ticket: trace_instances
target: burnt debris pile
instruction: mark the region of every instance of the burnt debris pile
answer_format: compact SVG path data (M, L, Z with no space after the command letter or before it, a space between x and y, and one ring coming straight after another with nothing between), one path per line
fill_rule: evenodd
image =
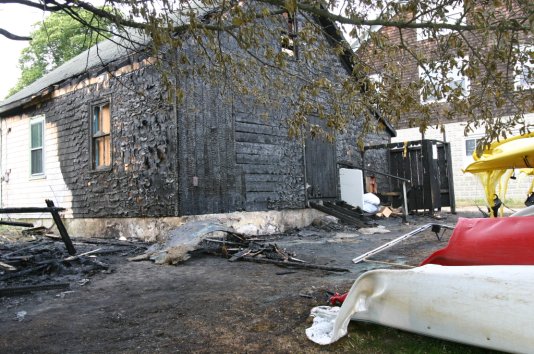
M330 271L345 272L349 269L312 264L298 258L293 254L273 243L266 243L265 239L252 235L246 235L235 232L233 229L217 223L199 221L185 224L173 230L169 234L165 243L152 245L144 254L129 258L130 261L152 260L157 264L176 264L181 263L195 255L204 254L210 254L228 258L230 262L239 261L246 261L260 263L268 263L286 267L310 269L318 269Z
M60 289L69 288L72 283L82 283L89 277L97 273L112 271L112 266L121 256L126 257L131 256L146 250L146 244L104 239L91 239L77 238L73 239L73 243L76 248L76 254L71 256L66 249L61 237L48 233L47 229L41 227L29 229L24 231L6 230L0 234L0 296L17 295L40 290Z

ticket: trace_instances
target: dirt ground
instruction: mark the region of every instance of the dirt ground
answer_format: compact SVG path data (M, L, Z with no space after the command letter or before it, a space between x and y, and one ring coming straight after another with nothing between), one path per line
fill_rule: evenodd
M321 347L306 339L305 328L310 326L309 313L312 307L326 304L326 291L346 292L359 274L371 269L389 267L383 264L373 263L352 264L351 259L428 222L455 225L458 216L478 216L477 212L454 214L442 213L443 219L410 216L408 226L399 217L373 221L392 231L384 234L363 235L351 226L334 225L318 228L312 226L280 235L271 236L266 240L296 253L296 257L317 264L348 268L350 272L345 273L284 268L275 265L244 262L230 262L224 258L207 255L195 257L178 266L156 265L151 262L130 262L119 254L112 257L110 270L92 275L87 282L72 281L70 290L41 291L23 295L0 298L0 353L157 353L188 352L202 353L255 352L290 353L349 352L397 352L394 341L393 348L386 346L392 337L405 335L400 331L390 332L364 324L351 324L349 336L330 346ZM452 232L447 231L440 242L432 232L422 233L372 258L381 261L416 265L434 250L443 248ZM447 342L435 341L433 347L445 348ZM411 334L410 341L417 343L421 338ZM422 342L420 352L432 352L425 349L427 342ZM466 352L466 347L460 346L457 352ZM357 349L358 341L368 341ZM408 349L399 351L412 352Z

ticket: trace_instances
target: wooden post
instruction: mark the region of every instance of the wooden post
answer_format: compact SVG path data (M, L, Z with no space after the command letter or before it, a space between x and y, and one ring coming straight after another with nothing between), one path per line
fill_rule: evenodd
M71 240L65 227L61 219L57 210L54 209L50 211L63 241L66 247L69 254L71 255L75 255L76 251ZM53 201L49 200L45 200L46 203L49 208L55 207Z

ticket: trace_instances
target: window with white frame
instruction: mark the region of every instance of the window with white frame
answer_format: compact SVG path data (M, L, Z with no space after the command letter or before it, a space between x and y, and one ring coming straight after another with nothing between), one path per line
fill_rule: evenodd
M45 121L44 116L38 116L30 119L30 170L31 176L35 176L44 175L44 123Z
M369 82L370 80L371 85L374 89L376 96L373 100L374 101L373 106L378 109L379 107L378 101L378 97L380 93L380 86L382 83L382 75L380 74L372 74L368 76Z
M382 83L382 75L380 74L372 74L368 76L370 82L373 83L377 92L381 92L380 91L378 86Z
M432 23L461 24L465 25L466 23L465 18L464 1L454 1L450 4L446 4L444 5L442 0L431 0L422 2L425 6L421 8L418 13L417 22L422 23L430 22ZM417 40L424 40L433 36L433 30L425 28L417 28ZM435 32L437 36L442 36L453 32L449 29L439 29Z
M474 138L469 138L465 140L465 156L468 157L472 157L474 151L476 150L478 141L480 139Z
M468 58L455 58L453 62L448 63L440 62L436 62L426 65L419 66L419 76L423 83L423 87L421 90L421 103L441 102L445 102L452 93L458 94L460 98L466 98L469 94L469 79L462 73L462 69L468 61Z
M515 91L522 90L534 89L534 45L520 45L518 48L518 57L516 61L515 70L514 87Z

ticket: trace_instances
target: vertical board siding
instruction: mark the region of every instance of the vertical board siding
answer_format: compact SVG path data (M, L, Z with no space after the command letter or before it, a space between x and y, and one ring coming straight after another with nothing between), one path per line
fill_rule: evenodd
M179 185L180 201L180 212L185 215L228 212L243 209L242 174L235 162L234 137L234 131L231 105L225 103L229 98L222 90L209 86L197 78L188 76L183 78L183 85L188 88L188 94L180 107L178 115L179 129L178 137L179 145L179 159L180 181Z

